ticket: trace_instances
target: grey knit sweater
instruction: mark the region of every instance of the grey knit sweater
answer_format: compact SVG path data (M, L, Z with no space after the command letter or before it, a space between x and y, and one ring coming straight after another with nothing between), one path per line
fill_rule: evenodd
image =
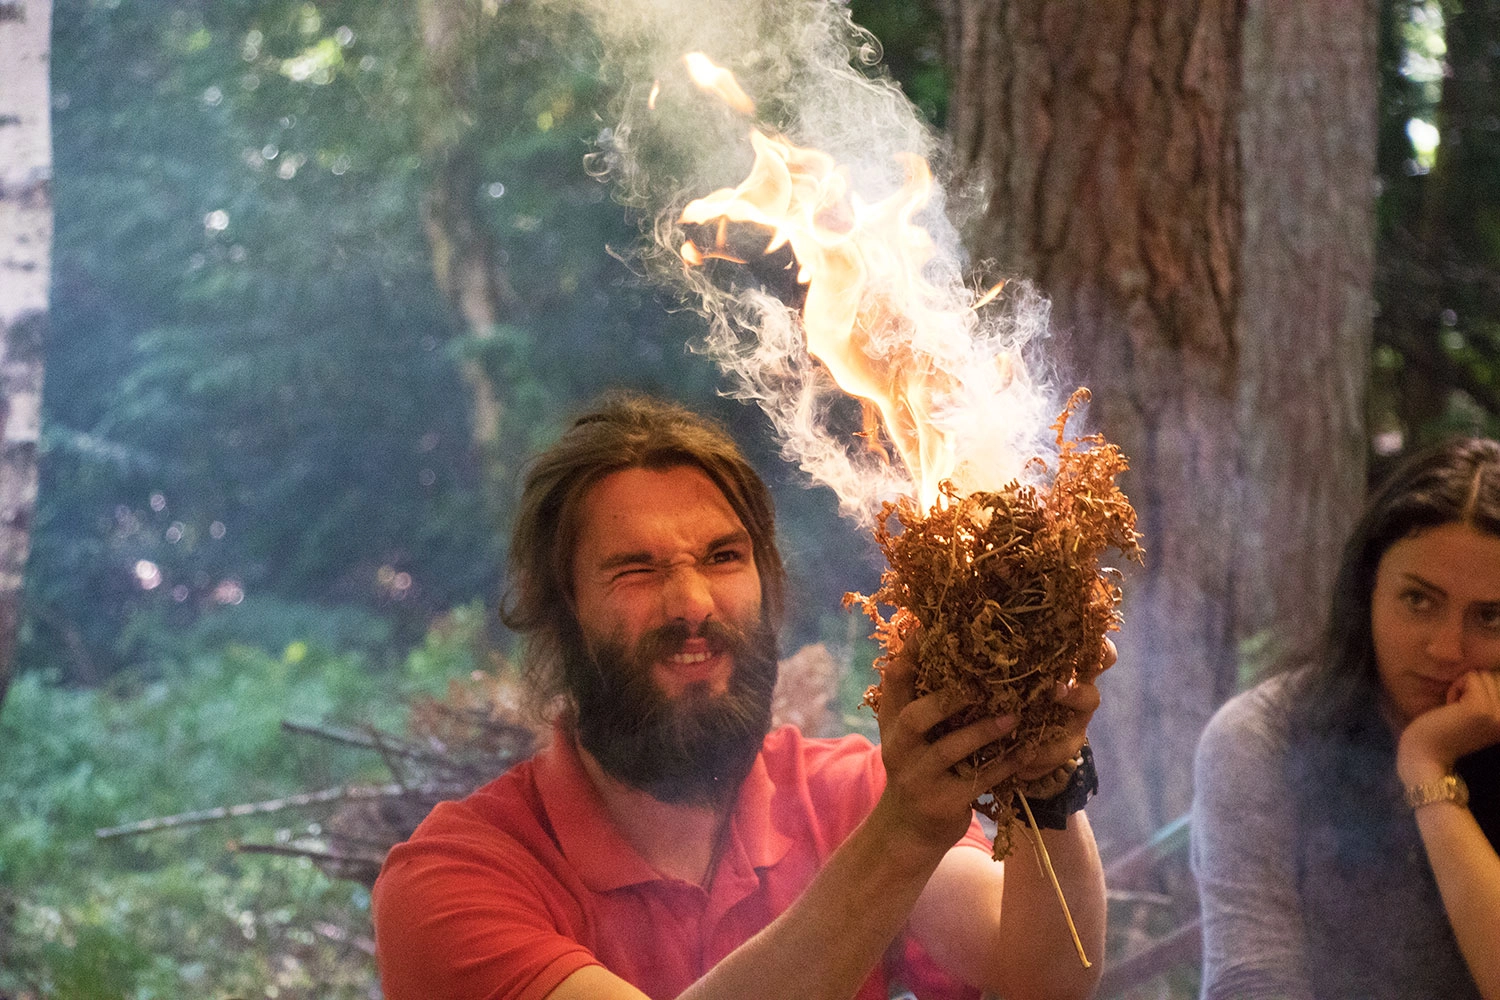
M1288 731L1288 678L1279 676L1233 699L1219 710L1205 731L1196 754L1191 859L1200 890L1204 933L1203 999L1350 1000L1466 1000L1479 997L1451 932L1413 819L1401 800L1392 758L1384 761L1389 780L1380 780L1375 762L1371 813L1353 838L1381 846L1350 858L1348 830L1299 816L1291 784L1299 735Z

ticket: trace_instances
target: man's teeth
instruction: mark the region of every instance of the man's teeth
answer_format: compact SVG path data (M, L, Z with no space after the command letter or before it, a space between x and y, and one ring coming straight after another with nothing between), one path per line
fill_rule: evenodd
M690 653L684 652L675 654L670 657L670 662L675 665L685 666L692 665L704 662L711 658L712 653L704 652Z

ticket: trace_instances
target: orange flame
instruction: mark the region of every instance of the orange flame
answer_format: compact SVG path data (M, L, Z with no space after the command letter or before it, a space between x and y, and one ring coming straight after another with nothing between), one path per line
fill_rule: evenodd
M753 116L755 112L754 104L741 88L731 72L717 65L700 51L687 54L684 59L690 76L700 88L715 94L731 107L747 116Z
M767 254L789 247L806 290L798 324L806 352L821 363L841 391L861 400L865 449L889 461L893 450L908 476L906 487L926 507L943 501L945 480L959 497L977 489L999 489L1021 472L1035 445L1041 399L1019 352L1046 307L1010 318L979 316L980 308L1001 294L1004 282L980 296L961 281L918 218L932 197L933 180L927 161L912 153L895 154L905 176L896 191L871 202L854 190L850 170L828 154L752 128L753 165L742 182L691 201L679 215L682 226L710 227L705 235L690 234L677 249L686 267L702 266L709 257L742 261L747 237L764 228ZM816 431L807 451L797 452L855 510L873 511L871 487L900 488L900 478L841 470L825 463L823 431ZM698 84L749 115L754 107L729 72L695 52L685 59ZM790 431L806 445L805 412L800 403ZM784 344L779 332L768 343Z
M977 310L995 300L1002 292L1007 281L1003 280L994 285L974 302L971 308Z
M934 419L935 413L957 391L956 376L943 371L926 349L946 335L968 339L973 309L938 309L922 272L935 251L929 234L911 220L928 201L932 180L926 161L908 153L901 158L907 179L899 191L870 205L851 192L848 172L825 153L797 146L754 129L749 136L756 156L748 177L735 189L722 189L688 204L681 215L682 224L720 223L719 247L705 249L688 240L680 252L691 267L710 255L724 257L722 229L725 223L747 223L770 229L767 254L789 244L799 266L798 280L808 286L801 320L809 353L822 362L842 390L875 407L880 425L901 458L924 504L938 502L940 481L955 476L954 436ZM865 432L872 450L881 451L875 433Z

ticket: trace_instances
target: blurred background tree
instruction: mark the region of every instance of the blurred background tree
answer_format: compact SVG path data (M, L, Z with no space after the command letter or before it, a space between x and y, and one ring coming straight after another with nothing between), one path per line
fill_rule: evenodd
M50 276L52 208L49 96L50 0L30 0L0 4L0 64L6 67L5 87L0 93L0 706L14 674L14 647L22 615L23 575L31 541L31 529L37 493L39 423Z
M609 385L666 393L729 421L775 489L796 591L785 646L827 639L849 664L870 659L863 624L837 611L844 588L872 588L877 566L867 541L834 515L831 495L802 487L753 409L717 396L719 374L683 346L700 335L697 321L625 264L638 228L581 165L604 125L609 94L588 29L523 1L55 0L52 81L56 225L38 502L17 661L21 674L0 715L0 809L25 819L0 834L0 996L139 997L195 995L370 996L366 897L290 857L225 857L222 831L180 831L99 846L92 829L129 819L379 777L377 759L291 743L276 727L282 717L399 726L405 699L502 662L507 643L491 611L503 584L503 522L524 457L555 434L571 410ZM1378 103L1344 110L1353 86L1327 98L1330 124L1375 122L1375 342L1366 436L1335 441L1345 475L1447 429L1496 430L1495 368L1500 322L1500 127L1494 86L1500 40L1495 4L1381 0L1378 24L1339 26L1376 35ZM853 0L852 15L885 43L887 65L917 106L965 152L962 65L944 60L954 25L937 3ZM1233 689L1248 650L1231 645L1183 696L1200 715ZM1314 198L1290 168L1257 195L1288 211ZM1076 41L1050 100L1060 101L1104 49ZM1020 143L1013 163L1033 162L1038 185L1059 184L1067 160ZM1051 287L1077 348L1090 306L1071 296L1086 281ZM293 820L271 818L234 830L235 837L276 841L307 833ZM1175 82L1182 50L1140 64ZM1256 422L1220 398L1221 433ZM1263 120L1232 96L1219 125ZM1243 307L1277 304L1274 279L1262 279ZM1014 267L1009 250L975 235L976 253ZM1172 463L1165 446L1141 450L1146 470ZM1368 173L1371 153L1354 151L1343 170ZM1114 437L1122 428L1103 405L1094 421ZM1289 135L1289 154L1319 139ZM1191 340L1169 325L1151 336ZM1294 335L1300 312L1276 320Z
M1254 643L1273 653L1307 646L1321 629L1318 610L1364 486L1364 398L1369 354L1377 82L1374 7L1359 0L1247 3L1141 2L1100 6L1076 0L987 1L948 4L946 20L955 79L949 113L959 177L988 191L970 244L1003 272L1030 275L1051 300L1061 370L1096 392L1090 417L1132 460L1122 484L1136 506L1148 551L1146 565L1126 572L1126 623L1118 640L1124 668L1103 678L1105 702L1090 732L1115 777L1094 810L1100 831L1117 844L1137 842L1187 809L1191 799L1191 761L1198 734L1216 707L1237 688L1243 650Z
M1379 247L1376 264L1375 353L1372 386L1372 444L1378 467L1408 447L1456 431L1496 434L1500 427L1500 372L1495 367L1500 351L1500 86L1500 5L1493 2L1407 2L1382 4L1380 47L1381 57Z

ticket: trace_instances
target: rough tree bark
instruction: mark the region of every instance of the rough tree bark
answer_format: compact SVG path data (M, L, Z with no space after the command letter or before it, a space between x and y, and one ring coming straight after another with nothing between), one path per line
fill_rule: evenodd
M493 239L475 220L474 204L480 184L477 152L469 132L473 121L472 106L477 84L474 49L491 16L478 0L423 0L418 6L429 78L445 103L443 113L424 116L422 141L426 158L433 164L433 178L421 209L431 252L437 285L460 315L471 336L482 340L492 337L498 323L514 304L515 296L499 263ZM479 360L470 358L462 362L462 375L470 391L472 439L492 483L499 477L497 451L503 409L493 381Z
M955 90L949 118L960 182L986 188L985 210L970 241L977 256L1035 281L1053 300L1054 345L1066 376L1094 389L1092 422L1129 453L1134 467L1124 483L1139 511L1148 549L1147 568L1129 575L1120 666L1108 675L1093 734L1108 781L1094 811L1101 833L1118 848L1139 840L1190 805L1192 751L1207 716L1238 686L1243 666L1315 636L1327 581L1363 486L1363 409L1370 323L1375 131L1375 10L1369 0L1120 0L945 0Z
M14 647L20 616L24 568L30 546L30 528L37 492L37 449L43 365L42 346L47 319L52 223L49 65L51 0L0 0L0 65L4 83L0 88L0 704L12 677Z

